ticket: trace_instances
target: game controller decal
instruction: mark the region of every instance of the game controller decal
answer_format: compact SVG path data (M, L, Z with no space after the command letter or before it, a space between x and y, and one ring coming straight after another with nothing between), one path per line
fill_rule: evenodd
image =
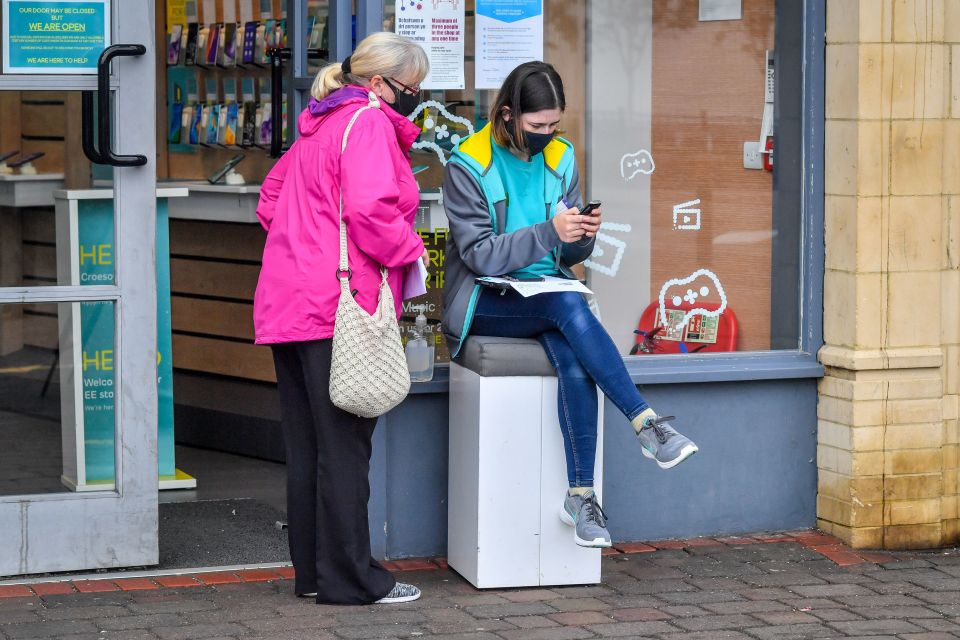
M667 280L661 288L659 295L659 307L658 311L662 325L671 331L681 331L693 316L718 317L727 309L727 298L723 287L718 277L712 272L706 269L698 269L687 277ZM701 277L706 277L721 301L721 305L714 311L698 308L694 308L686 312L681 321L674 326L667 326L666 305L665 301L668 290L674 286L682 288L671 296L671 302L676 308L684 302L690 305L694 305L700 297L710 296L711 290L706 281L698 287L688 287L684 292L683 287L691 284Z
M693 200L677 204L673 206L673 228L676 230L701 230L701 208L695 208L702 201L698 198Z
M592 269L600 273L613 277L617 275L627 245L624 241L599 231L596 236L597 242L590 258L583 263L585 267ZM606 266L591 259L603 256L607 253L598 243L604 242L617 250L610 264ZM608 222L602 222L600 229L612 232L620 232L629 233L632 229L632 225Z
M414 122L426 108L434 108L444 117L451 122L463 125L467 130L467 135L471 135L475 132L472 122L468 119L450 113L442 103L432 100L421 103L408 119ZM461 134L450 132L447 124L438 124L436 119L428 115L424 120L423 127L426 130L434 129L434 138L438 141L449 138L452 145L456 145L461 139ZM445 151L435 141L419 141L412 145L412 149L427 149L435 152L444 166L448 163Z
M655 171L655 163L649 151L641 149L640 151L633 153L629 153L622 156L620 163L620 169L621 177L626 181L630 181L639 174L650 175Z

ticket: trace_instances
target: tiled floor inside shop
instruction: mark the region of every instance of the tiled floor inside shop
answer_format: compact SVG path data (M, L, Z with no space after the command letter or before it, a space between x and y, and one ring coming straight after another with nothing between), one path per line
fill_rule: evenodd
M285 533L277 524L285 521L285 468L282 464L214 451L178 446L176 450L177 467L197 479L197 489L160 491L160 569L173 569L289 561ZM60 387L56 360L49 350L26 348L12 355L0 357L0 495L31 495L69 491L61 480L63 469Z

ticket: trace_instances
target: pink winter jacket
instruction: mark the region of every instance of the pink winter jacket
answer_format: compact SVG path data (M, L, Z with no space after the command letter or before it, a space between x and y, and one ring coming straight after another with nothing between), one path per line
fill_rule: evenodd
M387 267L398 316L401 310L404 272L424 251L423 241L413 229L420 194L406 154L419 133L419 128L381 101L381 108L364 111L352 128L345 151L340 155L342 135L352 115L369 102L367 91L352 85L332 93L321 101L313 100L298 118L300 136L270 171L263 183L256 215L267 232L260 275L254 299L254 322L257 345L332 338L336 307L341 291L337 275L339 253L338 208L341 191L343 196L343 215L347 227L349 265L353 275L350 284L361 307L372 313L377 306L381 264Z

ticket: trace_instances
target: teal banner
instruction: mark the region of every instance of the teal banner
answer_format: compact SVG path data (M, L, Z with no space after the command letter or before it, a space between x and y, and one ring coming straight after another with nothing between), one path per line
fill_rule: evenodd
M3 73L58 74L95 74L99 55L111 42L110 0L2 0L3 48Z
M115 308L111 302L80 303L81 316L83 413L86 483L91 484L113 483L115 476L115 449L114 444L116 417L115 406ZM170 310L169 236L167 200L161 198L157 203L157 249L158 413L159 476L161 480L176 478L174 438L171 317ZM115 275L114 218L112 200L78 200L79 275L81 285L98 285L113 284Z

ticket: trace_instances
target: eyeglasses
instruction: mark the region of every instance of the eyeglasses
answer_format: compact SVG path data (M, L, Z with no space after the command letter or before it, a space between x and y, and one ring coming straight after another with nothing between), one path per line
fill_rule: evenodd
M404 93L411 95L417 95L421 93L421 88L418 86L410 86L405 84L394 78L391 78L391 80L400 86ZM387 81L388 85L390 85L392 89L396 89L389 83L391 82Z

